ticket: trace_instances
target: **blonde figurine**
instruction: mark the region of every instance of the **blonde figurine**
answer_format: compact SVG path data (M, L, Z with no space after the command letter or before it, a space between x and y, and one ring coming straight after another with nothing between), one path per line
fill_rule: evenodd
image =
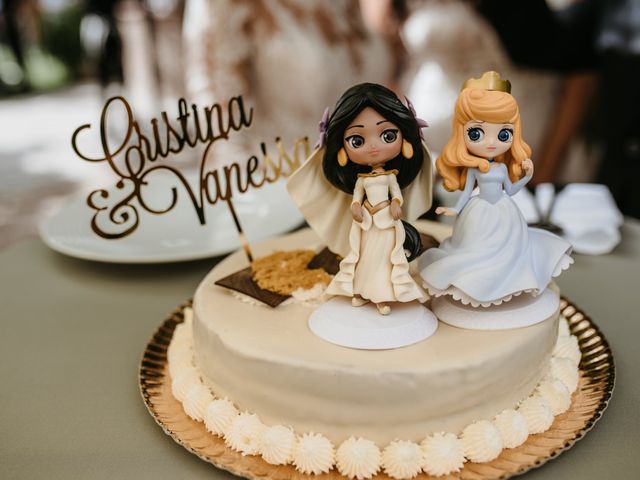
M439 207L435 213L457 217L452 236L443 241L439 248L430 249L421 256L418 263L421 275L430 294L436 296L450 295L455 299L475 307L499 304L525 292L536 295L544 291L552 278L558 275L572 263L571 244L549 232L529 227L511 197L524 187L533 177L533 164L530 158L531 150L522 137L518 106L510 91L510 82L501 79L497 72L486 72L480 80L473 79L466 81L455 105L452 135L436 162L437 170L443 178L445 188L450 191L462 190L462 195L454 208ZM480 194L471 196L476 184Z

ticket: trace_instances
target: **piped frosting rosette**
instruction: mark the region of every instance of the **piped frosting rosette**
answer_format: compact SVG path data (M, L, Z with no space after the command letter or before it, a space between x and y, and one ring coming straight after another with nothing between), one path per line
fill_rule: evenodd
M578 366L581 356L577 339L571 335L567 320L560 316L559 333L547 373L530 396L522 400L515 408L502 411L492 419L479 419L466 427L457 435L451 432L439 432L427 435L420 443L399 439L380 447L370 440L359 437L351 437L335 447L329 439L317 432L295 432L287 425L265 425L255 413L239 411L229 399L216 397L204 384L194 364L191 333L191 309L185 309L185 322L177 327L167 353L172 392L175 398L182 402L185 413L195 420L204 422L206 429L212 434L223 438L228 447L245 455L259 455L270 465L291 465L302 474L318 475L335 469L347 478L361 480L369 479L382 471L395 480L410 480L423 472L433 476L442 476L459 472L466 462L488 462L498 457L504 449L514 448L523 444L530 434L540 433L550 429L555 416L567 411L571 404L571 394L577 389L579 378Z

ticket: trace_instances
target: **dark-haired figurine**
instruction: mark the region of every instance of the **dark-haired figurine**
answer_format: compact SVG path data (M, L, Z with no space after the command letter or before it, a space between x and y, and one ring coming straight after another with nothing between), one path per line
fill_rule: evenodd
M410 106L403 104L393 92L381 85L366 83L354 86L343 94L330 117L323 119L318 149L288 181L288 190L310 225L331 250L343 257L339 271L327 289L328 294L352 297L352 306L361 306L373 301L381 314L386 315L391 311L391 302L426 301L425 293L409 272L409 262L419 254L420 238L415 228L401 219L413 220L430 208L432 179L430 154L421 139L421 121L416 118Z

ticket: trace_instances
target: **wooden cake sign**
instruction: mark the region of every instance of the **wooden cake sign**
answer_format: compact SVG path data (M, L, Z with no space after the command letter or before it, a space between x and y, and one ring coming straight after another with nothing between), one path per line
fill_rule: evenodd
M261 159L254 155L242 162L227 163L220 168L207 169L207 159L212 146L217 142L227 140L230 134L250 127L253 119L253 108L247 108L241 96L232 97L225 108L218 103L201 108L194 104L189 107L185 99L178 100L178 115L173 125L165 111L161 112L160 119L154 118L150 120L151 136L143 133L131 107L123 96L109 98L102 109L99 128L102 153L97 158L84 154L78 145L79 136L92 128L91 124L80 125L72 135L72 146L78 157L91 162L106 162L118 178L115 187L124 194L115 196L103 188L92 191L87 198L87 204L94 212L90 226L97 235L106 239L118 239L126 237L136 230L141 220L139 209L155 215L165 214L174 208L179 198L178 187L171 187L169 205L161 209L153 208L145 198L143 187L152 182L151 173L160 171L169 172L175 176L191 203L202 226L206 223L205 206L222 201L226 203L232 216L245 251L251 262L252 255L233 205L234 190L240 193L274 182L293 173L310 153L308 138L304 138L294 141L292 156L288 154L280 138L276 138L277 158L270 157L264 142L260 144ZM178 169L160 161L197 145L203 145L204 149L198 171L197 185L191 185ZM125 114L126 127L122 140L113 145L108 132L114 127L109 118L117 111Z

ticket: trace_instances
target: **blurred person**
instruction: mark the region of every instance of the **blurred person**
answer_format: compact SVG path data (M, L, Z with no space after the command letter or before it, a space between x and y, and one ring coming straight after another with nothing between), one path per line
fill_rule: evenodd
M114 63L120 67L120 76L123 89L136 114L142 118L150 119L163 110L174 110L178 98L184 96L182 53L182 27L184 0L91 0L109 5L109 31L117 35L118 47L118 59L114 58ZM110 26L112 21L116 21L114 27Z
M159 87L159 91L164 99L174 105L176 99L184 96L184 68L182 60L182 29L184 10L184 0L139 0L144 8L147 25L151 36L154 62L154 73Z
M382 36L392 49L393 61L392 60L393 68L390 83L392 89L399 90L399 83L403 73L407 66L408 58L407 53L401 33L402 26L408 15L408 10L405 0L360 0L363 19L368 28Z
M625 214L640 218L640 190L637 186L637 179L640 172L640 135L637 128L640 118L640 91L637 86L640 79L640 0L576 0L560 11L552 11L544 0L533 0L518 3L517 9L509 0L477 0L477 7L497 30L508 53L516 63L555 72L581 72L596 71L599 77L599 99L596 115L603 150L596 180L605 184L610 188L619 207ZM593 95L593 85L582 85L586 90L580 99L572 101L576 108ZM558 170L561 156L556 155L545 168L553 175Z
M317 0L187 0L184 19L185 79L189 101L204 106L217 102L224 106L230 97L242 95L246 106L254 109L253 125L249 131L216 145L212 153L215 163L243 162L252 155L260 155L260 141L272 146L276 137L281 137L286 150L290 148L294 140L307 136L312 147L318 136L318 126L323 110L351 85L365 81L389 84L393 74L392 48L383 36L370 32L365 26L358 0L337 0L329 2Z
M498 71L505 78L509 78L513 86L513 93L518 100L523 121L523 132L534 152L543 144L546 126L554 111L558 90L561 84L560 76L516 66L511 60L491 25L475 11L472 2L460 0L407 0L406 5L406 17L401 30L408 52L409 60L400 85L414 104L418 115L429 122L429 128L424 131L431 150L440 152L450 134L451 128L453 107L463 82L468 78L477 77L483 72L490 70Z
M87 12L81 24L81 37L84 49L95 59L95 74L104 93L111 82L122 84L123 80L122 59L122 41L117 27L116 12L120 0L86 0Z
M35 50L39 54L44 46L42 41L43 27L43 13L39 0L0 0L0 41L6 42L13 58L4 56L0 60L0 90L4 93L15 93L28 92L35 88L37 90L38 85L33 85L33 79L31 74L34 64L33 59Z
M554 183L561 184L573 182L590 183L595 180L597 164L597 146L591 139L589 133L593 127L592 120L594 105L593 99L597 91L598 78L591 72L580 72L566 75L562 82L554 113L547 126L543 144L535 155L536 169L536 174L530 185L536 185L542 183Z
M23 43L19 29L19 6L20 2L17 0L0 0L0 12L2 13L0 25L10 48L16 60L17 68L15 75L15 80L10 79L13 83L11 86L18 90L28 90L28 85L25 81L25 73L26 67ZM4 83L6 75L2 75Z

